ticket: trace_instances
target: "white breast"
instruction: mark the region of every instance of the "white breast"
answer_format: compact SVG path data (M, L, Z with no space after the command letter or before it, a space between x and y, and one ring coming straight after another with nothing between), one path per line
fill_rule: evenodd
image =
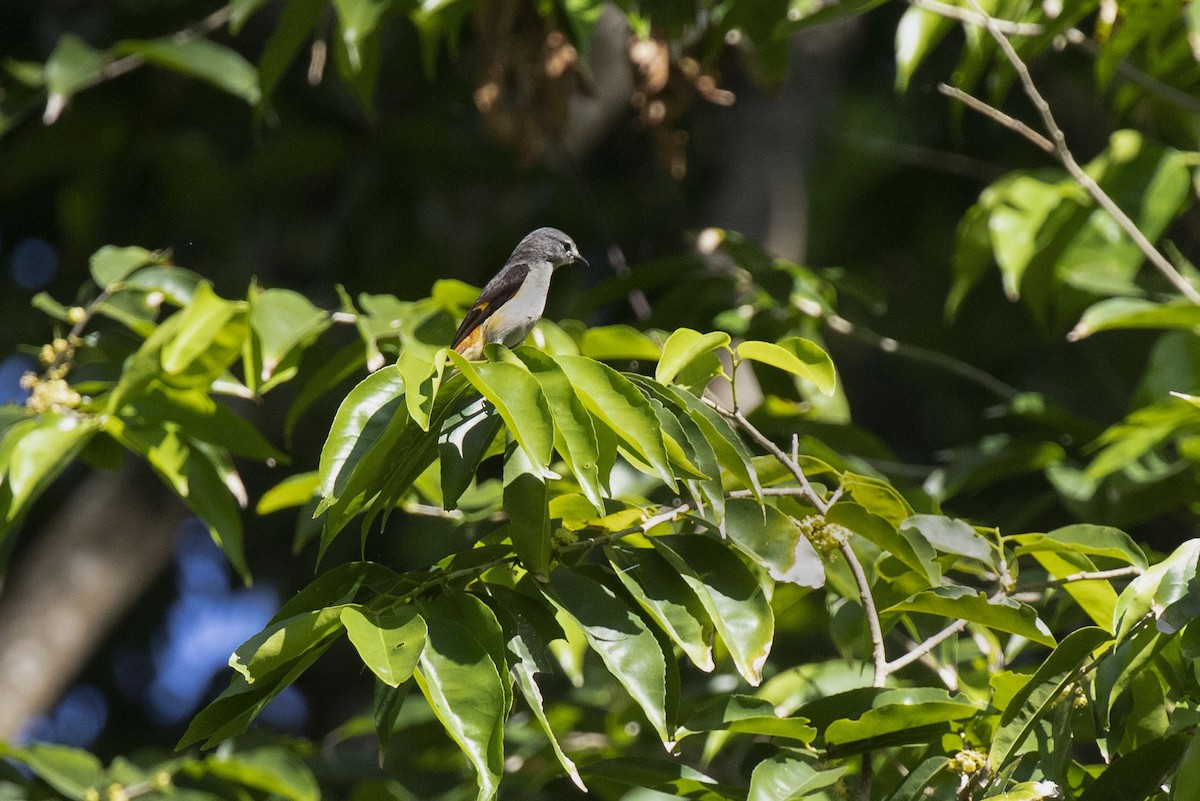
M486 340L490 342L498 342L510 347L515 347L523 343L529 332L543 314L548 293L552 270L548 264L541 264L531 268L524 281L514 296L490 317L483 326Z

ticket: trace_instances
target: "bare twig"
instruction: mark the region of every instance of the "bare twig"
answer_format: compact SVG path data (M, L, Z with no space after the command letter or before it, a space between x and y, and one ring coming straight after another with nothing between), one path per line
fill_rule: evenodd
M1126 567L1107 570L1078 572L1061 578L1040 580L1021 585L1020 589L1024 591L1047 588L1058 587L1075 582L1094 580L1107 580L1119 578L1133 578L1141 575L1144 571L1136 565L1131 565Z
M1078 163L1067 146L1064 133L1056 121L1048 103L1037 88L1026 65L1004 33L998 27L995 19L985 12L976 0L970 0L971 7L981 15L985 26L1015 71L1025 93L1037 111L1054 146L1054 154L1070 175L1092 198L1102 208L1111 215L1118 225L1131 239L1146 258L1181 294L1194 304L1200 305L1200 290L1193 286L1150 241L1135 223Z
M849 542L842 542L839 547L854 576L862 602L872 643L872 650L874 667L873 676L873 687L883 687L889 672L881 626L868 579L862 566Z
M964 630L968 624L967 620L960 619L911 648L906 654L886 664L884 668L885 675L890 675L919 660L943 642L950 638L955 636Z
M1200 114L1200 100L1177 88L1161 81L1124 60L1117 62L1115 72L1130 82L1138 85L1166 101L1195 114ZM1076 28L1069 28L1064 34L1066 41L1073 46L1094 58L1098 58L1102 50L1100 44Z
M1016 119L994 107L956 87L943 83L938 83L938 91L948 97L957 100L973 110L992 119L1003 126L1019 134L1048 154L1054 154L1054 143L1022 121Z
M967 9L935 0L909 0L910 5L963 23L980 26L985 24L983 16ZM1034 36L1044 32L1044 26L1037 23L1022 23L998 19L994 19L997 26L1002 32L1011 35Z
M839 315L833 314L826 318L827 326L836 333L855 338L872 345L887 353L930 365L954 374L979 386L1006 400L1010 400L1019 394L1019 390L971 364L937 351L897 341L851 322Z
M801 489L801 494L823 515L828 512L831 503L822 499L813 487L797 462L792 460L784 451L757 428L740 412L727 409L706 396L703 401L723 416L737 423L747 434L772 455L795 477Z
M172 38L177 42L183 42L207 35L225 26L231 18L233 10L231 3L214 11L199 21L188 26L177 32ZM142 55L132 54L108 63L98 69L85 86L89 88L124 75L142 66L146 63ZM50 94L43 115L43 122L48 125L54 123L66 107L69 98L59 94Z

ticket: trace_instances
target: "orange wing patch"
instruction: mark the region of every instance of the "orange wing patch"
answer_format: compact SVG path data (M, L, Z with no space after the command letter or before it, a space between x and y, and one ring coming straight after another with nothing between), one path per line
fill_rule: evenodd
M482 325L475 328L468 334L454 347L454 350L469 360L475 360L481 357L484 343Z

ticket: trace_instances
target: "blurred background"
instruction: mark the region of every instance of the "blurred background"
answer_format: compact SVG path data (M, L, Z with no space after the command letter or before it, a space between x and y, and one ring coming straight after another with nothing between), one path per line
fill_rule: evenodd
M172 250L176 263L206 276L227 297L243 292L249 281L299 290L325 308L337 306L336 284L350 291L422 298L439 277L486 282L524 233L549 224L571 233L593 266L558 275L547 316L654 326L711 325L694 313L707 303L702 286L665 286L654 278L709 225L737 230L772 254L821 269L841 288L839 312L866 330L969 363L1015 388L1041 392L1101 425L1120 417L1147 356L1149 337L1074 344L1004 297L994 275L974 292L952 324L942 322L958 219L990 181L1035 157L1033 147L996 126L954 114L934 84L953 67L954 52L935 53L904 94L896 91L893 40L904 4L888 4L868 16L807 28L786 41L788 67L776 82L735 42L716 48L701 77L660 74L662 53L637 51L620 14L605 13L585 61L527 90L495 95L494 69L563 40L527 37L532 9L516 2L485 4L429 65L416 27L398 19L385 30L377 87L365 106L349 84L322 74L308 49L289 67L262 113L204 82L161 69L139 68L76 95L49 125L41 107L6 111L0 143L0 401L22 398L18 380L48 336L45 318L29 309L38 291L69 304L87 278L88 256L106 243ZM129 465L115 474L71 470L30 517L0 604L0 690L44 673L46 693L0 723L0 739L47 740L91 747L104 757L174 740L193 713L225 684L227 655L314 574L314 548L283 561L297 524L293 515L249 516L247 546L255 586L242 589L202 527L159 493L152 476ZM987 435L994 395L938 366L908 362L869 337L826 333L857 429L843 428L838 447L870 451L917 485L951 448ZM127 38L164 36L195 22L218 6L174 0L5 0L0 5L0 55L10 63L43 62L67 34L99 47ZM323 736L369 705L370 684L345 675L351 659L324 658L263 715L278 730ZM1089 57L1068 51L1037 76L1082 160L1102 149L1115 122L1090 91ZM371 537L366 556L403 565L424 564L448 551L456 533L444 522L422 519L398 537ZM213 36L254 61L279 23L280 4L271 3L238 32ZM1003 487L948 505L958 515L986 509L994 523L1008 515ZM320 422L299 428L291 448L297 467L314 464L326 431ZM289 389L262 406L241 408L277 442ZM1047 490L1024 518L1051 525L1071 519ZM244 474L252 500L280 476L250 464ZM344 541L326 564L357 557L357 545ZM327 421L339 398L330 396L308 421ZM650 300L646 315L626 294L640 285ZM45 643L46 626L60 627L62 643Z

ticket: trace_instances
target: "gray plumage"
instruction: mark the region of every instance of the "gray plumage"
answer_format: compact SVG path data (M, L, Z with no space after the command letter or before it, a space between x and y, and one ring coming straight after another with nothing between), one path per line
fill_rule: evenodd
M570 237L555 228L545 227L535 230L522 239L498 274L486 285L464 319L450 346L469 360L482 358L484 344L500 343L510 347L520 345L543 314L552 274L557 267L577 261L587 264Z

